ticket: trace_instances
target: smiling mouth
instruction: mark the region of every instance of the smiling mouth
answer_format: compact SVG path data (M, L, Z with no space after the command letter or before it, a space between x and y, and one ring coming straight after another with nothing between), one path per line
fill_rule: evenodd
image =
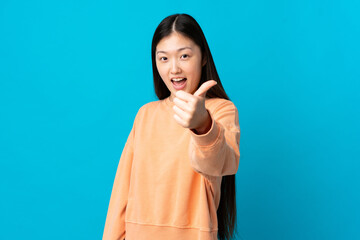
M179 81L171 80L171 82L175 85L182 85L187 79L188 78L183 78L183 79Z
M184 88L187 80L187 78L183 78L182 80L178 81L171 80L172 83L174 88L177 90L180 90Z

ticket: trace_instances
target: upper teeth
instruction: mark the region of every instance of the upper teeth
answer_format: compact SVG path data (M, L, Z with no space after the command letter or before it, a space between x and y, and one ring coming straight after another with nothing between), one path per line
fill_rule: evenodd
M180 81L184 79L185 78L174 78L171 80L176 81Z

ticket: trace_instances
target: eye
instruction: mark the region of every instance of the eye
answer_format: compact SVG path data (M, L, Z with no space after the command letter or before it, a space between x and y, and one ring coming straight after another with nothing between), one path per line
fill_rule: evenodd
M184 57L187 58L190 56L186 54L183 54L182 57L186 56Z
M161 62L164 58L164 62L167 58L165 57L161 57L160 60Z

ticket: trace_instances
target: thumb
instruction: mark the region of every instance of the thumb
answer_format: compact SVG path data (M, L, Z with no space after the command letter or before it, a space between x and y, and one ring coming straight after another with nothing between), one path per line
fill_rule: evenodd
M194 96L196 96L205 97L206 93L209 89L217 84L218 83L214 80L210 80L205 82L204 82L194 94Z

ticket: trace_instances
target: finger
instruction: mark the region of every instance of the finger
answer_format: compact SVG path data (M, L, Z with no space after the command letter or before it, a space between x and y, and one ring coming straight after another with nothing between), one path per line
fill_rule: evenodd
M182 126L185 127L185 123L183 119L182 119L176 114L173 115L174 118L177 122L178 123Z
M176 106L177 106L181 109L186 112L190 112L190 110L187 102L184 101L179 98L175 97L174 97L173 101Z
M175 95L177 97L182 100L186 102L191 102L193 99L193 95L184 91L180 90L176 92Z
M210 80L205 82L204 82L194 94L194 96L198 96L205 97L206 93L209 89L217 84L218 83L214 80Z
M179 106L174 105L173 108L174 112L182 119L186 118L186 116L187 118L189 114L183 110L178 107Z

